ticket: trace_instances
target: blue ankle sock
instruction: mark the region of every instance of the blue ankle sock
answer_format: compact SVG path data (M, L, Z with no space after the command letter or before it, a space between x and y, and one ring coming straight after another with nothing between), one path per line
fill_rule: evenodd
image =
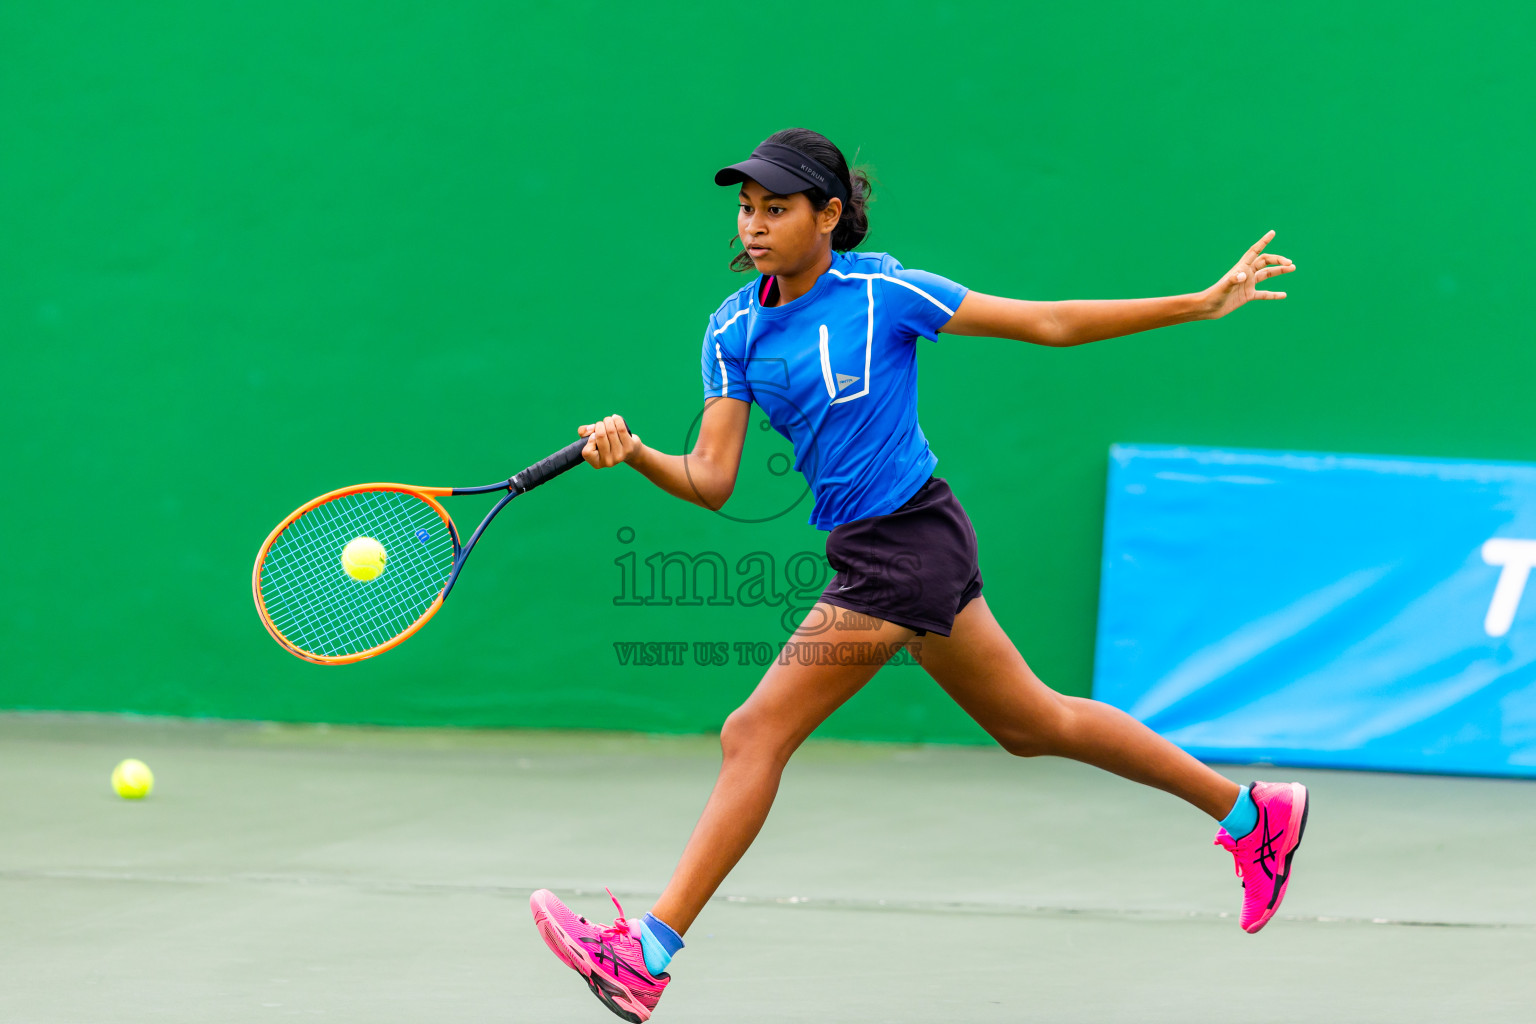
M685 946L682 938L670 927L648 912L641 922L640 936L646 968L654 976L658 976L666 970L674 954Z
M1219 824L1235 839L1241 839L1253 831L1258 822L1258 810L1250 794L1250 787L1243 786L1232 809Z

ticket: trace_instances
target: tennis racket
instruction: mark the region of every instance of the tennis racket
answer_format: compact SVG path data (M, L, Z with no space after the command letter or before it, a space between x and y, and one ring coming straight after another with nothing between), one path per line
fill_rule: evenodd
M582 463L583 437L502 482L474 487L428 487L387 483L369 483L342 488L317 497L290 514L267 537L256 558L252 578L253 597L265 628L282 647L302 659L321 664L346 664L381 654L412 635L441 608L475 545L491 522L511 500ZM506 490L463 545L456 526L437 498L490 493ZM342 550L358 537L374 538L384 549L383 571L367 581L356 579L343 568Z

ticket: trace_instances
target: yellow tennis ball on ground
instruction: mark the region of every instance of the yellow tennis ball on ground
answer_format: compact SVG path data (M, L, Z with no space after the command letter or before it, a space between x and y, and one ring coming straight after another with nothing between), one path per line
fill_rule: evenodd
M130 758L119 763L112 772L111 781L114 791L123 799L141 799L148 796L153 788L154 781L152 772L144 762Z
M347 543L343 550L341 558L343 570L353 579L364 582L373 580L383 573L387 557L386 551L381 543L372 537L360 536Z

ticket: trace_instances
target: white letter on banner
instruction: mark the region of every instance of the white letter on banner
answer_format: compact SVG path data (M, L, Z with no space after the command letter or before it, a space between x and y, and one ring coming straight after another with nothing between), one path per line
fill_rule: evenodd
M1536 541L1505 538L1494 538L1485 542L1481 549L1482 557L1486 564L1502 567L1484 623L1486 633L1494 638L1506 635L1512 624L1531 570L1536 564Z

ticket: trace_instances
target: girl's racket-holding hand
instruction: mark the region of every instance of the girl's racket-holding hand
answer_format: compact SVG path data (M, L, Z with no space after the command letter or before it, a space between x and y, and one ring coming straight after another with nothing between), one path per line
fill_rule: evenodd
M629 432L623 418L615 413L591 424L584 424L578 427L578 435L589 440L581 452L582 458L595 468L608 468L629 461L644 449L640 437Z

